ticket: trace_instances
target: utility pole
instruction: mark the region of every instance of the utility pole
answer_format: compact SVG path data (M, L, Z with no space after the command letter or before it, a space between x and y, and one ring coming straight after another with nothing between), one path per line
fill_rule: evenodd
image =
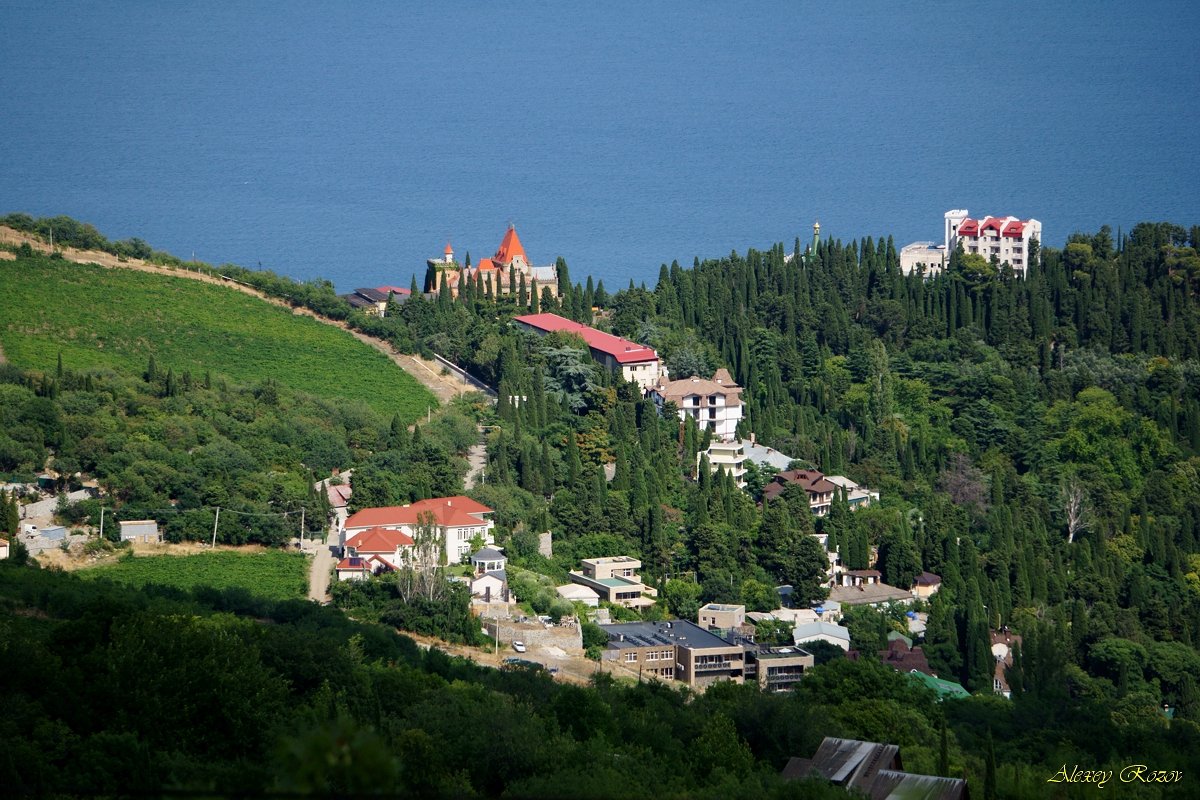
M104 538L104 517L106 508L102 506L101 508L100 523L100 531L99 536L102 541Z
M305 524L305 509L302 505L301 514L300 539L301 549L303 549L304 542Z
M212 538L212 548L216 549L215 548L216 539L219 520L220 507L217 507L214 522Z

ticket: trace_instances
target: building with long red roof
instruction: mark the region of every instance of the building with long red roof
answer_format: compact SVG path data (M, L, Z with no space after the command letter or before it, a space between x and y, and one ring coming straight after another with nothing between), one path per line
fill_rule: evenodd
M383 507L362 509L348 518L342 529L342 540L347 550L354 548L356 555L370 554L381 551L361 549L365 542L369 547L384 541L381 536L390 537L383 544L385 551L393 539L405 548L411 547L418 527L426 522L433 523L443 537L447 563L458 563L472 551L471 540L480 536L485 544L494 544L492 509L465 496L454 496L423 500L401 506Z
M620 369L623 379L637 383L643 391L655 385L663 375L658 355L653 348L596 329L551 313L541 313L514 317L513 322L525 329L544 335L553 332L565 332L579 336L587 345L594 360L611 370Z

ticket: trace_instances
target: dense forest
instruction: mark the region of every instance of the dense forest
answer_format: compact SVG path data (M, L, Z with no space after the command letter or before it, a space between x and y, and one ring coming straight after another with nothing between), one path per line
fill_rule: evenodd
M196 530L211 525L214 499L263 515L323 501L307 491L315 471L353 463L356 508L458 492L476 422L489 426L486 481L469 493L497 510L498 537L517 566L561 580L580 558L621 553L638 557L664 600L646 614L693 616L704 601L739 602L756 611L776 606L775 585L790 582L802 603L823 598L825 555L812 532L824 532L850 568L876 565L889 583L906 587L921 569L942 575L943 587L930 604L925 650L933 667L979 695L938 704L869 657L903 621L894 613L855 612L846 620L863 661L836 659L820 668L789 698L762 697L753 687L722 687L690 702L656 688L539 688L499 705L531 725L521 767L497 779L419 724L396 721L376 703L345 716L323 694L308 731L342 725L407 788L398 749L415 727L434 737L430 752L454 753L433 790L556 796L568 784L575 793L611 796L619 783L587 755L591 746L682 776L679 787L718 787L733 773L765 782L750 794L776 792L767 775L789 756L812 751L815 731L901 743L909 769L982 775L993 747L1001 797L1045 797L1045 779L1065 762L1120 768L1129 758L1195 775L1200 744L1200 302L1200 229L1142 223L1127 233L1074 234L1062 250L1043 248L1025 276L957 252L939 277L903 276L892 241L824 242L813 252L782 247L661 270L654 288L573 284L560 261L561 298L476 284L411 298L384 322L392 342L437 351L498 388L499 404L465 404L418 430L268 386L238 387L149 365L144 375L5 370L0 415L0 471L26 471L47 455L99 478L129 514L195 507ZM769 470L751 469L746 492L703 460L707 437L593 363L579 338L524 334L508 321L534 306L655 346L676 377L727 367L746 390L744 430L796 460L881 490L883 502L852 513L840 499L826 518L813 519L803 493L758 505ZM706 725L720 727L721 748L749 759L722 772L679 772L679 753L651 762L670 741L693 742ZM416 688L395 651L349 644L357 687L397 685L405 698ZM1024 638L1008 676L1014 699L993 697L989 630L1006 627ZM579 749L562 763L593 764L570 775L529 758L569 727ZM435 672L468 695L490 681L544 679L460 672L471 667L438 662ZM603 735L544 709L569 692L571 708L593 708ZM30 629L23 645L61 660L57 638ZM161 599L237 612L201 595ZM183 512L163 519L171 536L196 535L182 526ZM554 558L538 555L537 535L554 534ZM258 761L256 787L279 779ZM217 615L244 636L258 627ZM467 699L433 701L468 713ZM630 714L651 728L628 732ZM10 630L41 625L17 616ZM243 522L229 537L254 535Z

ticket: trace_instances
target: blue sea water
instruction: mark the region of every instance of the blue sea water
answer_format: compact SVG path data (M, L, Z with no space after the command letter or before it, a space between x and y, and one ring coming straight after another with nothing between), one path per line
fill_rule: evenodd
M809 238L814 219L834 238L894 235L897 243L940 237L942 212L950 208L1039 218L1049 245L1061 246L1069 232L1155 220L1200 224L1200 5L1192 2L1011 2L991 5L920 2L611 3L151 2L100 3L6 0L0 6L0 213L66 214L92 223L112 239L137 236L179 255L330 279L340 288L406 282L451 240L460 255L490 256L511 221L535 264L565 256L576 279L591 273L613 288L656 279L659 265Z

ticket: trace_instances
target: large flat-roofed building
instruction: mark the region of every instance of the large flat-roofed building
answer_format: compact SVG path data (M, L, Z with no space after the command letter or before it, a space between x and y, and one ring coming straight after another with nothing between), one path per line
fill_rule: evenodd
M928 242L915 242L903 247L900 252L900 268L903 274L908 275L918 273L926 277L933 277L941 273L945 268L948 258L948 252L945 245L940 245L928 240Z
M553 332L565 332L579 336L587 345L593 359L610 370L619 371L623 379L637 383L642 390L646 391L659 381L662 374L658 355L654 349L596 329L551 313L541 313L514 317L512 321L525 329L544 335Z
M615 660L625 668L666 679L678 680L694 688L701 688L720 681L744 682L745 649L690 622L679 620L665 622L636 622L602 626L609 638L605 656L609 660Z
M953 252L960 244L965 254L975 253L989 260L995 257L1000 265L1008 263L1015 273L1024 275L1029 264L1030 245L1033 240L1042 241L1042 225L1037 219L1022 220L1014 216L971 218L966 209L947 211L944 217L944 242L947 252Z
M804 649L792 646L775 647L759 646L746 649L746 662L745 675L747 680L755 679L763 691L780 692L790 690L801 680L805 672L815 665L815 657Z
M657 594L656 590L643 584L640 577L636 574L641 565L640 560L626 556L616 556L586 559L581 560L582 572L571 571L569 575L571 582L592 588L598 594L600 599L613 604L634 608L640 608L652 605Z

